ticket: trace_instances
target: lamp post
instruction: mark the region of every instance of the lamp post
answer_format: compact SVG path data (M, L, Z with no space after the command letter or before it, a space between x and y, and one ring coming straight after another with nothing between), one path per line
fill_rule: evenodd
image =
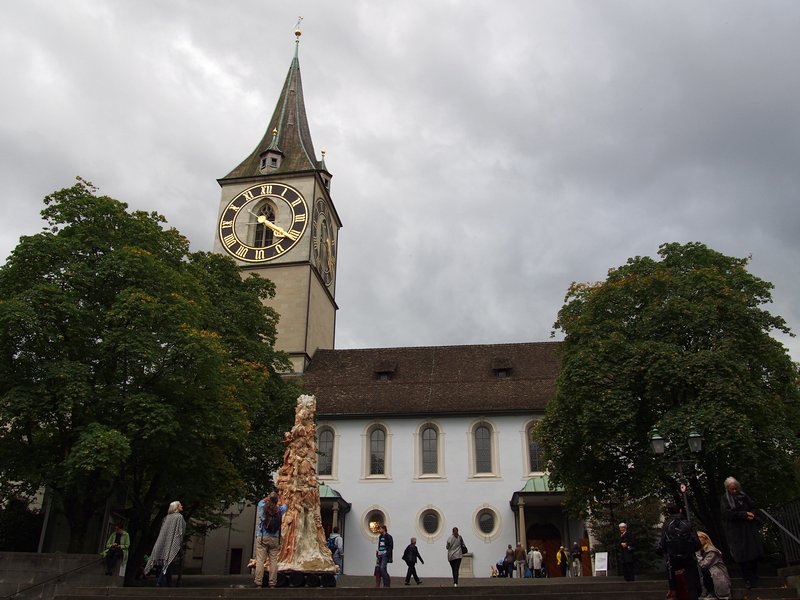
M243 512L245 505L245 501L243 500L238 501L237 505L238 513L233 512L223 513L228 506L227 502L223 500L220 504L221 511L225 517L227 517L229 522L228 527L227 540L225 554L225 559L223 575L229 575L230 559L230 545L232 525L232 520Z
M683 499L686 512L687 521L691 524L691 520L687 496L687 487L683 480L683 468L684 464L692 464L695 462L690 459L677 458L669 460L677 466L680 479L680 488ZM650 434L650 441L653 452L658 456L663 456L668 445L671 445L671 441L661 436L654 426ZM692 454L698 454L702 449L702 445L703 439L701 434L693 427L687 437L687 443Z

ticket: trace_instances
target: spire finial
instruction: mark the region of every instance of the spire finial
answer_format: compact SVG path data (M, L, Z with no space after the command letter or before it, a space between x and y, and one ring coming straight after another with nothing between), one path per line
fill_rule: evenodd
M299 16L295 26L295 30L294 33L297 39L296 40L299 44L299 39L302 33L301 28L300 30L300 25L304 17L300 16Z

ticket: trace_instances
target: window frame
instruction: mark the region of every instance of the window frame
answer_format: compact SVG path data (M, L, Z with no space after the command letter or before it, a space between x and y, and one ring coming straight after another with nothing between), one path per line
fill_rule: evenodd
M391 479L391 443L392 435L387 425L382 422L373 422L367 426L362 434L362 480L372 480L383 481ZM384 473L380 474L372 473L372 433L377 430L382 430L384 433Z
M436 541L444 536L446 532L446 520L443 512L439 507L429 504L419 509L416 518L417 537L430 543ZM434 532L430 533L425 530L423 520L428 513L435 513L438 519L438 524L437 528Z
M369 526L371 516L376 513L380 513L383 518L382 522L391 532L390 522L387 511L384 506L376 505L371 505L362 513L361 524L361 530L366 539L370 540L373 544L380 534L372 531Z
M495 507L489 504L485 503L477 507L473 514L472 524L474 535L479 539L487 543L495 540L499 538L502 532L503 526L503 522L500 511ZM488 533L482 531L479 524L480 516L485 513L491 513L494 519L494 527L492 531Z
M338 461L338 455L339 437L333 426L326 424L318 426L317 433L317 448L320 456L318 456L317 475L320 480L334 480L338 478L338 471L337 467ZM331 446L332 451L330 456L331 466L331 472L328 474L322 474L319 465L319 461L321 454L320 439L323 433L329 433L332 435Z
M444 434L440 425L433 421L425 421L420 423L414 434L415 474L416 479L440 479L445 477L444 466L445 454L444 449L445 445ZM424 433L429 429L433 430L436 434L436 466L434 471L429 473L424 473L424 445L425 447Z
M469 447L469 478L473 479L496 478L500 476L499 465L499 446L497 429L492 422L485 418L481 418L474 421L469 429L468 441ZM477 458L477 454L476 433L480 427L485 427L489 433L490 468L489 471L478 471Z

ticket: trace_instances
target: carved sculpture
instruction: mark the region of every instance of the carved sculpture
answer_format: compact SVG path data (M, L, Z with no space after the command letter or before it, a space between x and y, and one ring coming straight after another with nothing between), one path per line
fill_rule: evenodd
M315 416L316 412L316 400L314 396L302 395L297 400L294 426L284 434L285 453L283 463L278 472L277 486L281 502L288 506L282 521L281 547L278 559L278 571L321 572L335 572L336 568L327 545L320 515L320 499L316 468L317 461Z

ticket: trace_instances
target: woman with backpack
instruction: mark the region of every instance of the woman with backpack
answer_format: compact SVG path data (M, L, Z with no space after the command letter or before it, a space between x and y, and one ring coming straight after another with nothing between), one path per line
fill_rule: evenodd
M285 504L278 505L279 498L277 492L272 492L258 503L257 511L258 515L258 525L256 533L256 558L254 582L256 587L262 587L264 571L267 567L269 575L268 585L272 588L277 586L278 555L280 548L280 538L282 518L287 509Z
M695 553L701 548L700 540L678 506L670 503L666 508L667 516L664 522L659 543L657 547L657 553L662 556L666 556L669 568L670 584L670 591L675 585L675 592L680 599L698 600L701 590L701 586Z
M343 539L339 532L339 527L333 527L332 532L327 541L327 546L330 551L334 563L338 568L335 577L336 581L338 582L341 576L343 569Z

